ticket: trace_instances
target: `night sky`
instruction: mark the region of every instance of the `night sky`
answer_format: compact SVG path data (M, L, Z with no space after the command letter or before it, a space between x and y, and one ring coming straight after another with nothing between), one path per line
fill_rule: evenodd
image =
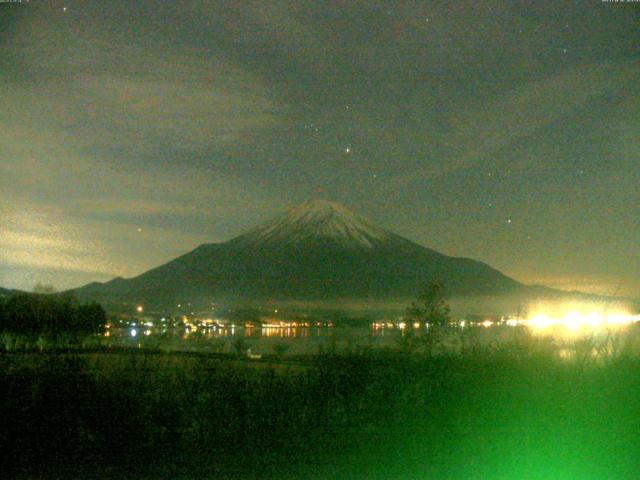
M290 206L311 198L333 200L412 240L444 253L483 261L521 281L609 294L640 295L640 3L586 1L299 1L33 1L0 5L0 286L27 289L42 281L61 289L118 276L134 276L205 243L225 241Z

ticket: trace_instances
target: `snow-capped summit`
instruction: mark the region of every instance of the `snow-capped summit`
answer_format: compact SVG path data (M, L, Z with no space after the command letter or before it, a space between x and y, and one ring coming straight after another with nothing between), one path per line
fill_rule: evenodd
M290 209L284 214L267 223L257 227L242 237L242 242L263 244L284 243L289 244L302 242L308 240L331 240L350 247L371 248L386 242L392 236L387 231L373 224L363 217L351 211L337 203L318 199L310 200Z
M247 301L282 299L296 300L361 299L413 299L427 282L442 281L451 294L472 295L490 295L519 292L523 286L485 264L468 259L450 257L427 248L377 226L361 216L336 203L322 200L311 200L292 208L280 216L244 234L221 243L204 244L169 262L133 278L86 286L73 292L80 298L118 304L123 302L174 306L185 301L201 301L208 305L212 300Z

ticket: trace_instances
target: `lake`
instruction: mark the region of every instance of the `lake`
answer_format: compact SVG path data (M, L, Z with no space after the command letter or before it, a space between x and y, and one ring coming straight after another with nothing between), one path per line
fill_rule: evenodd
M268 326L210 325L203 327L192 325L185 327L156 327L139 323L134 326L111 328L106 331L104 340L107 345L162 349L176 351L197 351L221 353L247 352L253 355L269 355L277 352L282 355L295 355L350 351L367 349L420 347L429 327L387 323L372 323L369 327L329 326ZM561 356L568 356L579 347L588 349L594 353L625 349L640 353L640 333L638 327L638 316L621 316L599 317L586 315L580 316L574 313L558 318L538 315L526 320L503 319L499 321L486 320L473 323L461 319L437 337L437 351L453 353L472 348L502 348L509 345L534 342L556 350Z

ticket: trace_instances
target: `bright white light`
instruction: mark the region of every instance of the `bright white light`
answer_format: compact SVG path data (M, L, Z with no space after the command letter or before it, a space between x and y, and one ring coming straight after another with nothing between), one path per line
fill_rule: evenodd
M584 322L586 324L590 326L591 327L597 327L601 325L603 321L602 315L598 312L591 312L585 317Z
M528 325L535 328L540 329L548 328L550 326L555 322L544 314L539 314L528 320Z
M625 326L640 320L640 316L634 316L627 313L619 312L614 312L608 313L596 311L584 312L577 310L572 310L565 314L561 314L555 318L543 313L538 313L526 321L527 325L535 329L545 329L556 326L563 327L567 330L574 332L590 329Z
M481 325L486 328L491 327L493 324L494 323L490 320L486 320L482 322Z
M580 312L574 311L567 314L564 318L562 322L565 326L571 330L578 330L583 324L583 318Z
M633 316L616 313L606 316L606 322L610 325L615 326L626 325L639 320Z
M130 336L132 337L136 337L137 333L137 330L133 328L130 331Z

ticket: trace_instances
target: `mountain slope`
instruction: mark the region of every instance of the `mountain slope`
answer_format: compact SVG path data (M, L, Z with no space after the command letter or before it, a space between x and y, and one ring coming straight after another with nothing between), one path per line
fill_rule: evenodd
M7 289L0 287L0 297L3 298L7 298L15 295L27 293L19 290L11 289Z
M118 278L104 284L93 283L75 291L79 296L105 301L124 301L166 304L174 302L227 299L307 299L324 300L342 298L404 299L414 297L427 281L443 281L453 295L491 295L518 292L525 287L485 264L470 259L450 257L421 246L373 224L364 218L334 203L323 201L308 201L281 216L225 243L205 244L178 258L132 279Z

